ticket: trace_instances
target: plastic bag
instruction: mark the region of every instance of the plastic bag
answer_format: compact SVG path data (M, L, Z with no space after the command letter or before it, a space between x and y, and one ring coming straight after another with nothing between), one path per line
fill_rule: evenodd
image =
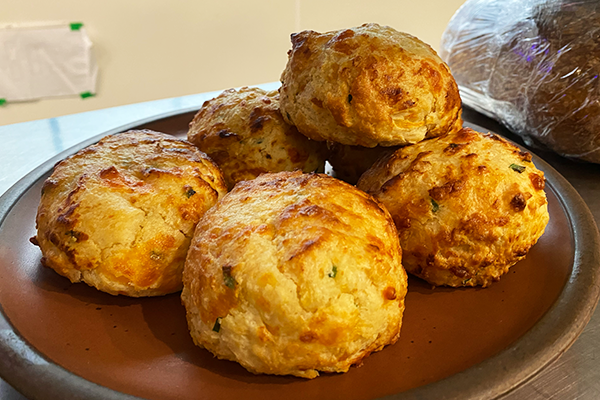
M542 144L564 156L600 163L600 0L571 1L563 0L468 0L454 15L443 34L440 55L449 66L459 87L463 103L501 122L524 139L528 145Z

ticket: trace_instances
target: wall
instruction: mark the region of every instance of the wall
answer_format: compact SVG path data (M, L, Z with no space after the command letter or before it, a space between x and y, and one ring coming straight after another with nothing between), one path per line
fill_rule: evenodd
M437 49L441 35L448 21L464 0L352 0L250 0L195 1L173 0L104 0L100 2L85 0L3 0L0 23L48 21L83 22L92 41L100 70L96 96L89 98L53 98L32 102L7 104L0 107L0 125L51 117L109 107L247 85L277 81L286 63L290 33L306 29L325 31L360 25L365 22L378 22L415 35Z

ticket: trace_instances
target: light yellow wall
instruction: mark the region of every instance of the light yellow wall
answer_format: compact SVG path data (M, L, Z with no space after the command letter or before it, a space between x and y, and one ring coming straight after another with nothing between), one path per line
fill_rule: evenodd
M114 106L242 86L277 81L286 63L290 33L306 29L325 31L360 25L365 22L378 22L412 34L438 49L440 37L448 21L464 0L330 0L224 0L220 1L192 0L53 0L4 0L0 14L0 24L8 23L48 21L83 22L92 41L99 68L97 95L91 98L56 98L24 103L13 103L0 107L0 125L52 117Z

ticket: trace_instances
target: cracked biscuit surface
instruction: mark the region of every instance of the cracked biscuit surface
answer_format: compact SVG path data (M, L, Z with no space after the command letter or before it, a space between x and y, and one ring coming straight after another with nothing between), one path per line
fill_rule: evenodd
M494 134L484 134L467 128L453 134L404 147L387 157L381 159L362 175L357 186L383 203L394 218L403 251L403 264L407 271L435 285L464 286L489 285L500 278L510 267L523 258L543 233L549 220L543 172L534 167L531 155Z
M326 158L326 147L324 143L313 141L298 132L296 128L283 120L279 110L279 95L277 91L267 91L254 87L245 87L238 90L228 89L215 98L205 102L190 124L188 140L210 156L220 167L230 190L239 181L253 179L262 173L271 172L302 170L306 172L323 172Z
M281 78L280 99L281 114L287 122L296 126L300 132L315 140L327 140L347 145L356 145L366 147L404 145L418 142L426 138L439 136L461 127L461 102L457 86L448 68L431 47L411 35L397 31L392 28L371 23L354 28L324 33L302 31L291 36L292 48L289 52L288 62Z
M181 277L186 254L195 226L202 215L227 191L218 167L210 159L191 144L168 135L149 131L131 131L105 138L58 163L50 177L45 181L36 219L37 235L32 241L40 246L43 255L42 264L75 282L82 281L100 290L114 295L121 294L135 297L162 295L180 290L182 286Z
M315 378L320 372L344 372L370 354L396 341L399 335L407 285L406 274L401 264L401 251L393 221L384 207L363 192L343 182L322 174L304 174L297 171L265 174L252 181L240 183L203 217L198 226L186 260L182 297L192 338L197 345L207 349L219 358L238 362L251 372Z

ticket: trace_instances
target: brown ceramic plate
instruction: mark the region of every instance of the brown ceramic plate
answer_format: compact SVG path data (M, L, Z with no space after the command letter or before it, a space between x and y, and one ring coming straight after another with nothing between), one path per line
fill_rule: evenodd
M326 374L314 380L251 374L235 363L214 359L208 352L193 345L178 294L157 298L136 299L104 294L83 284L75 284L40 265L40 251L28 241L35 233L34 220L43 181L50 173L55 162L96 141L98 137L54 158L25 177L0 199L0 375L25 395L41 399L48 398L125 399L134 396L156 399L350 399L368 399L388 396L393 399L454 399L495 398L522 383L560 355L571 345L590 318L599 296L600 245L597 228L587 207L569 183L541 159L534 157L534 163L546 173L550 221L545 233L524 261L516 265L497 283L486 289L434 289L418 279L410 279L401 338L396 344L368 357L362 366L352 368L347 374ZM187 112L136 123L105 134L141 127L184 136L194 111Z

